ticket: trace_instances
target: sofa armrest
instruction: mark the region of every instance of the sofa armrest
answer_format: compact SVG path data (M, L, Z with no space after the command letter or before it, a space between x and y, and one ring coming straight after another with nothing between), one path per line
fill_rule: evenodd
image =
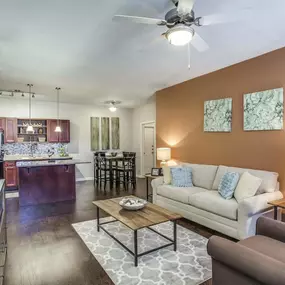
M158 192L156 191L158 186L163 185L164 181L163 177L159 177L159 178L154 179L151 181L151 185L153 189L153 194L155 194Z
M285 223L278 221L265 217L260 217L259 219L258 217L256 228L256 234L266 236L271 238L285 243Z
M261 284L276 285L284 284L285 276L285 264L279 261L255 251L240 244L232 242L226 239L215 236L210 238L208 245L208 252L211 257L234 270L239 272L257 281ZM230 279L229 282L230 285Z
M239 216L241 215L249 217L255 215L255 214L263 212L273 207L267 203L275 200L282 199L283 195L280 191L276 191L271 193L266 193L254 196L243 200L239 203L238 208L238 212Z

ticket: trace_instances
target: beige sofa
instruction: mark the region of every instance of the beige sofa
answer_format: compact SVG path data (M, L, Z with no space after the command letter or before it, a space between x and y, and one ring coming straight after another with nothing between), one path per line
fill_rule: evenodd
M267 202L283 198L283 194L279 191L278 174L274 172L223 166L191 164L189 163L182 163L182 165L191 167L193 176L192 178L194 187L182 188L164 184L162 176L152 181L153 195L153 202L158 205L179 213L186 218L200 224L229 236L240 240L255 235L256 226L256 222L259 217L265 214L268 216L273 215L273 210ZM223 174L230 171L237 172L241 174L246 171L253 175L262 179L262 183L254 197L248 198L238 203L235 198L228 200L223 199L218 192L218 185Z

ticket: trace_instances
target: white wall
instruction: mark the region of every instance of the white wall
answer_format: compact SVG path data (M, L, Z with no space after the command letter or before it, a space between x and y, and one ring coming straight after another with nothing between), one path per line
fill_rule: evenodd
M141 140L142 142L141 133L141 124L144 122L156 121L156 99L154 94L145 104L133 109L133 132L132 130L133 135L132 146L133 144L133 149L137 154L137 174L141 176Z
M83 160L92 161L93 163L93 154L90 150L90 117L120 117L120 146L122 150L132 150L132 122L133 114L132 109L118 109L116 113L111 113L107 108L88 105L84 105L61 103L60 108L60 118L70 120L70 128L71 142L68 148L69 152L79 154L79 158ZM28 118L28 101L23 99L9 98L0 98L0 117L7 117ZM36 98L32 102L32 118L56 118L57 115L56 110L56 102L50 102L36 101ZM88 178L93 177L93 164L79 165L78 170L77 177Z

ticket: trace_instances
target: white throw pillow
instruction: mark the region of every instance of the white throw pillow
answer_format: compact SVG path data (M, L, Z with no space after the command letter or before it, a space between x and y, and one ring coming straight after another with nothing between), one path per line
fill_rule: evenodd
M252 197L255 195L262 182L262 179L252 175L248 172L244 172L241 176L241 177L235 190L234 195L234 196L238 203L247 198Z

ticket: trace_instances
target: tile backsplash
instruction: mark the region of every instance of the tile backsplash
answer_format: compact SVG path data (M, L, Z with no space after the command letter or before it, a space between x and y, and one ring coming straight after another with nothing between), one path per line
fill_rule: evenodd
M32 143L33 153L39 155L48 153L48 150L52 150L52 147L56 155L59 151L59 148L63 146L65 147L67 153L68 149L68 144L58 143L36 143L32 142L31 144L29 143L14 143L4 144L3 147L4 152L8 155L29 154L31 153L31 145Z

